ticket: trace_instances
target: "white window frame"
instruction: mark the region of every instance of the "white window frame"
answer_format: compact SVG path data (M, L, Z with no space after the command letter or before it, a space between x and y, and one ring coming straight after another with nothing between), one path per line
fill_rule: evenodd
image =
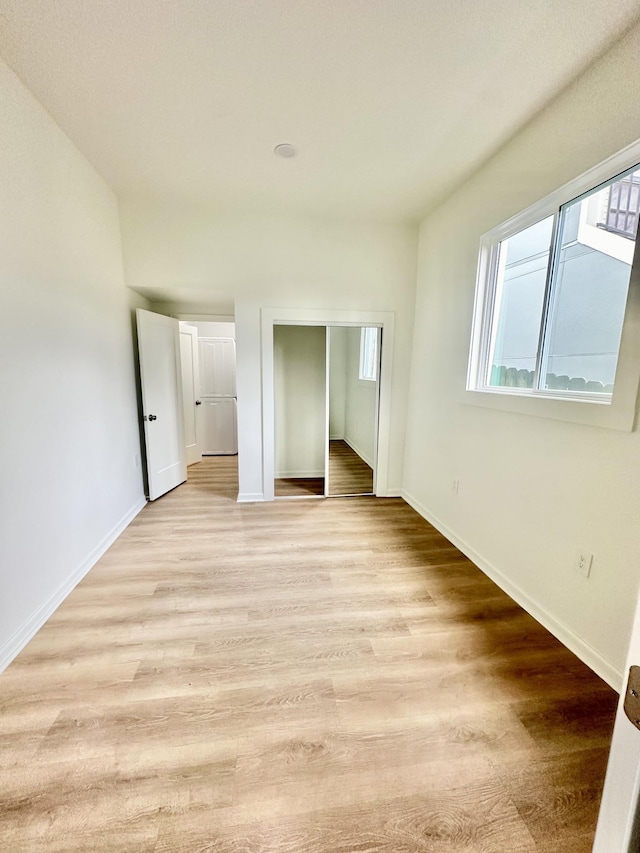
M480 244L465 402L491 408L624 430L633 429L640 372L640 257L632 267L616 372L613 395L593 393L573 393L566 391L490 386L484 383L484 370L487 363L493 327L496 285L501 242L550 216L558 216L561 207L609 180L640 162L640 141L629 146L483 235Z
M378 366L378 328L374 327L361 327L360 344L359 367L358 377L360 381L373 382L377 382ZM372 371L367 370L368 363L371 363ZM373 359L371 359L371 348L373 348Z

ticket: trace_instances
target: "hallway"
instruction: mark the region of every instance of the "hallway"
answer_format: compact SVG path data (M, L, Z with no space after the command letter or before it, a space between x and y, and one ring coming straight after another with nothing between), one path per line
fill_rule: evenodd
M236 457L209 457L189 470L189 481L143 511L0 678L0 848L15 853L153 853L328 853L367 850L382 853L589 853L591 846L617 698L613 691L502 592L402 500L365 498L237 504Z

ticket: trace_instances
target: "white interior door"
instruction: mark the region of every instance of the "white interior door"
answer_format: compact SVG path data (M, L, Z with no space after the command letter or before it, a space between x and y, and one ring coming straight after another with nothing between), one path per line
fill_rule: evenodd
M149 485L149 499L154 500L187 479L183 428L179 323L175 319L138 309L136 313L137 321L141 384L143 403L146 456Z
M203 461L199 438L201 433L199 418L199 412L201 404L199 397L200 382L199 377L198 350L198 332L196 328L185 323L179 323L182 388L182 404L186 462L187 466Z
M636 853L640 848L640 732L628 718L624 710L624 704L628 690L626 682L620 696L596 834L593 853ZM637 605L625 671L628 675L631 666L640 664L640 598Z
M205 397L209 396L222 397L236 397L236 357L235 340L230 338L200 338L199 343L201 386L200 394Z
M236 412L236 402L235 397L202 397L202 452L211 456L232 455L238 453L238 430Z

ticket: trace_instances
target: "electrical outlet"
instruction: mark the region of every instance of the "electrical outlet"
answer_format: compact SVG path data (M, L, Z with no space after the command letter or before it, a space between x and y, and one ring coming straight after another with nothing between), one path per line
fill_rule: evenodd
M458 495L459 490L460 480L455 478L452 482L452 491L454 495Z
M585 551L577 551L574 563L574 568L577 573L587 578L590 576L593 557L593 554Z

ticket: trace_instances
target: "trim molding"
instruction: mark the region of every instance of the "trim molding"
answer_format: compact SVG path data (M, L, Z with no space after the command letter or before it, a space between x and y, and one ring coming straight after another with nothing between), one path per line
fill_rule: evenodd
M588 666L619 694L624 684L624 674L586 642L564 623L559 620L510 580L491 563L476 551L464 540L452 531L412 495L403 489L402 496L405 501L463 553L485 574Z
M377 431L378 438L376 468L376 494L386 494L389 464L391 420L391 381L393 366L395 312L330 309L290 308L273 308L262 305L260 309L261 346L262 430L262 481L265 501L274 500L275 443L273 330L275 325L289 325L378 327L382 329L382 342L379 380L377 385L379 397ZM240 304L236 303L236 316Z
M310 469L308 470L296 470L276 472L275 477L276 479L295 478L324 478L325 474L324 469Z
M353 440L345 436L344 440L353 451L371 468L374 469L374 465L373 461L366 455L364 453Z
M53 614L83 578L92 568L113 543L147 504L147 500L143 497L122 517L74 571L37 609L33 614L0 648L0 673L8 666Z
M264 501L264 497L263 493L239 493L237 497L237 502L242 503L247 503L260 502Z

